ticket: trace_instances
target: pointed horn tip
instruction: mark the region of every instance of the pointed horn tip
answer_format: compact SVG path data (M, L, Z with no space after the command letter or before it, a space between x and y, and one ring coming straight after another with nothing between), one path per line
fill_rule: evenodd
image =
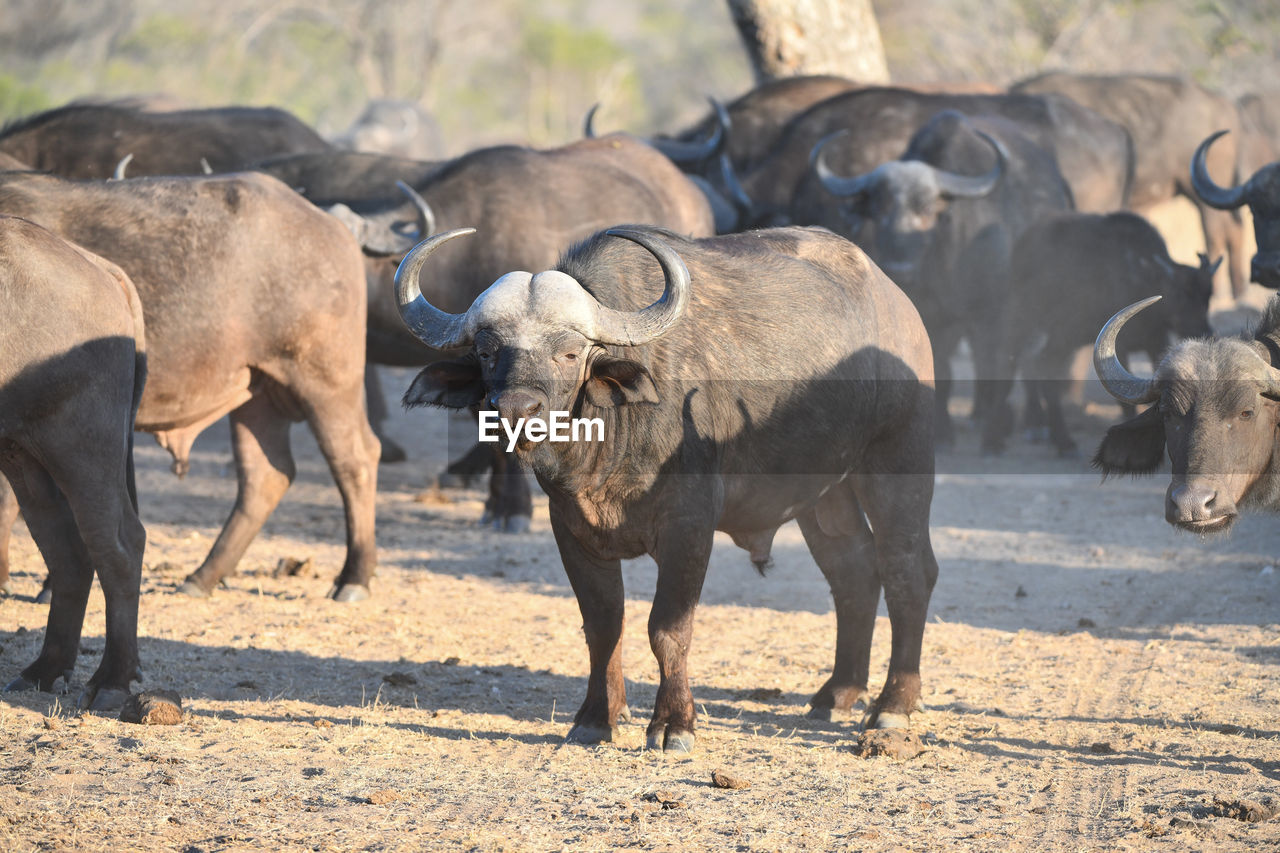
M596 102L589 108L584 117L583 132L585 138L589 139L596 138L596 134L594 126L594 119L601 105L601 102Z

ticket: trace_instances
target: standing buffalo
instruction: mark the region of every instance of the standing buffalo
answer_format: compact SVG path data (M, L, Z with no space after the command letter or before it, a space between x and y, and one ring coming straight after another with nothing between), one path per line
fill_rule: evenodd
M619 133L542 151L512 145L477 150L440 166L415 185L440 228L476 224L485 236L434 265L423 287L432 303L451 311L463 311L491 282L509 269L543 269L554 265L561 251L606 226L622 222L655 224L695 237L716 233L706 198L667 158L639 140ZM369 274L369 361L387 365L420 366L437 357L403 327L391 285L399 259L407 249L384 251L397 238L370 240L379 229L364 229ZM512 457L480 446L450 467L450 473L466 477L484 469L489 459L496 465L484 516L501 530L526 530L532 509L527 481ZM431 226L411 203L381 211L359 208L379 221L419 220L418 229ZM318 199L309 191L314 202L340 202L337 198Z
M236 107L152 112L128 105L107 103L103 104L73 104L8 123L0 132L0 153L8 154L36 169L75 179L108 179L122 159L132 154L131 175L177 175L235 171L274 154L327 150L331 147L303 122L281 109Z
M1222 210L1234 210L1247 203L1253 216L1257 250L1251 264L1251 279L1265 287L1280 288L1280 161L1260 168L1246 183L1228 189L1218 186L1209 175L1206 162L1210 146L1228 131L1218 131L1206 139L1198 146L1192 159L1191 174L1192 183L1197 194L1204 203Z
M5 688L52 690L59 677L69 686L80 647L82 625L94 575L99 579L106 603L106 642L100 666L88 682L79 704L102 708L120 704L138 674L137 624L140 574L146 535L137 513L132 456L132 427L147 376L143 316L136 290L120 268L23 219L0 216L0 300L6 313L0 334L0 507L12 510L11 482L29 529L48 566L52 600L41 655ZM7 585L9 517L0 534L0 587Z
M1237 129L1240 121L1235 103L1182 77L1138 74L1089 75L1053 71L1019 83L1011 91L1039 94L1056 93L1070 98L1125 127L1132 136L1136 157L1133 187L1127 206L1137 210L1182 194L1199 207L1205 238L1206 252L1212 257L1226 255L1232 296L1238 300L1245 286L1242 226L1239 217L1214 210L1195 196L1189 181L1186 167L1198 142L1217 128ZM1234 141L1215 150L1211 170L1234 180L1237 174L1237 153Z
M1116 356L1116 340L1127 321L1157 300L1158 295L1129 306L1110 319L1099 333L1094 352L1094 365L1105 388L1121 402L1131 405L1154 404L1138 416L1109 429L1093 461L1104 475L1152 473L1162 462L1167 447L1173 475L1165 499L1166 521L1182 529L1202 534L1227 531L1237 519L1239 510L1252 507L1280 511L1280 446L1275 439L1280 425L1280 371L1274 366L1280 351L1280 296L1272 298L1252 339L1187 340L1168 350L1150 380L1130 375Z
M0 212L22 216L121 265L137 285L146 318L151 373L137 418L137 429L150 432L173 455L175 473L186 473L190 447L201 430L229 413L239 486L236 504L205 561L180 587L184 593L203 596L230 574L295 475L288 434L293 421L307 420L340 490L346 513L347 556L333 593L340 601L365 598L375 564L374 510L378 445L365 418L362 386L366 307L361 251L344 227L273 178L253 173L204 178L153 178L112 182L74 182L39 173L0 172Z
M1127 365L1130 353L1144 351L1155 364L1168 345L1171 333L1184 338L1209 336L1208 307L1218 264L1202 254L1198 268L1173 262L1158 231L1141 216L1123 212L1106 215L1066 214L1030 226L1018 240L1011 259L1012 307L1009 313L1008 358L1019 361L1027 389L1029 407L1040 401L1046 407L1049 438L1061 456L1072 456L1078 451L1062 419L1061 396L1070 380L1070 366L1075 352L1091 343L1117 300L1136 299L1155 290L1165 297L1155 308L1133 323L1119 357ZM1010 362L1006 375L1011 378L1019 366ZM998 392L1003 400L1008 383Z
M884 163L864 175L843 177L826 168L824 146L815 151L815 174L827 192L841 203L840 231L858 243L917 304L934 345L940 444L954 440L947 406L951 384L950 357L962 336L970 342L978 386L974 396L974 413L988 422L983 449L999 451L1009 419L1002 407L987 410L1002 379L1003 326L1014 281L1009 276L1009 256L1020 233L1040 218L1071 210L1071 194L1050 155L1021 132L1021 125L997 119L971 119L950 110L934 116L913 136L902 158Z
M951 111L972 117L1000 118L1018 125L1020 132L1051 156L1070 189L1076 209L1103 213L1124 206L1133 170L1132 142L1123 127L1061 96L929 94L902 88L873 87L846 93L819 103L790 122L777 146L755 169L741 177L741 188L750 200L755 221L785 219L800 224L819 224L838 230L842 216L839 206L821 186L810 168L810 155L817 144L838 131L846 131L826 145L828 166L842 174L864 173L901 155L913 135L938 112Z
M398 300L406 325L427 344L441 350L469 349L461 359L437 362L421 372L405 395L406 404L491 408L509 423L567 412L603 420L601 440L575 443L521 441L515 452L532 467L549 500L552 528L584 621L591 670L586 695L568 739L588 743L614 739L617 722L629 718L620 655L624 597L620 560L650 554L659 567L648 635L662 674L647 739L650 747L682 752L692 748L695 712L686 669L694 617L716 529L728 532L763 571L777 527L796 517L811 551L832 587L837 615L837 649L833 674L812 699L813 714L824 717L865 697L876 608L882 584L894 633L887 682L868 712L871 726L905 726L920 696L919 662L927 606L937 572L928 525L933 476L932 360L928 338L911 302L854 245L820 228L762 231L694 241L660 229L629 227L596 235L570 250L552 272L508 272L458 315L436 309L419 291L418 278L430 254L471 228L439 234L411 251L396 276Z

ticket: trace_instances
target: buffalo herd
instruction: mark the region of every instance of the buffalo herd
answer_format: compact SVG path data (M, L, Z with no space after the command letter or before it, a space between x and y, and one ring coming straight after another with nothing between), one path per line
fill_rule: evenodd
M1280 112L1267 94L1231 100L1178 76L1048 73L1011 86L866 86L835 76L766 82L680 132L648 138L595 132L593 108L583 138L546 151L508 144L437 161L342 150L282 109L157 109L132 101L83 101L11 122L0 131L0 279L6 314L0 357L0 590L7 592L10 530L20 511L47 566L48 625L39 657L6 688L48 690L71 683L93 574L106 595L106 648L79 701L96 709L120 705L138 677L137 621L144 541L131 459L134 430L153 433L182 477L197 434L229 415L238 487L236 502L209 554L177 591L206 597L231 573L295 477L289 426L305 420L330 468L346 509L346 556L330 596L346 603L368 598L374 572L377 465L406 457L380 430L387 411L373 366L420 367L403 401L516 424L509 444L476 444L439 475L443 487L490 472L483 523L506 533L529 529L530 471L547 497L552 530L582 615L591 671L569 741L608 742L629 714L621 662L623 560L649 554L659 567L648 633L661 675L647 737L649 748L682 753L694 747L695 711L686 658L715 531L726 532L763 574L777 528L794 519L832 591L837 623L833 671L812 697L810 716L825 718L865 705L867 728L906 728L920 700L923 630L938 567L929 540L935 457L965 438L950 416L951 362L966 342L975 380L972 414L982 454L1002 454L1016 435L1010 388L1021 377L1028 420L1064 458L1078 454L1060 400L1073 354L1093 342L1097 376L1125 409L1092 458L1103 475L1151 473L1170 458L1166 520L1198 534L1228 529L1243 507L1280 508L1280 298L1273 299L1251 337L1214 338L1207 316L1220 263L1236 300L1246 292L1241 207L1251 209L1257 241L1252 280L1280 288ZM1197 205L1207 248L1196 267L1177 263L1141 210L1176 194ZM876 610L883 592L892 632L887 680L877 694L868 685ZM604 426L595 440L550 441L533 426L563 413ZM1149 379L1131 373L1129 356L1143 351L1157 367Z

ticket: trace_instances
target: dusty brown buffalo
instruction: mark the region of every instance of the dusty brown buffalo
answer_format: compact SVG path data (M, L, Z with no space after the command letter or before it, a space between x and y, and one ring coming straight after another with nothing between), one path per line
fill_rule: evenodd
M1155 290L1165 297L1157 306L1131 325L1119 355L1125 365L1131 353L1145 352L1154 364L1168 347L1171 334L1184 338L1209 336L1208 307L1218 263L1201 254L1198 268L1173 262L1158 231L1141 216L1123 212L1106 215L1066 214L1033 225L1020 236L1011 259L1012 307L1009 313L1009 357L1019 363L1006 366L1010 378L1020 366L1029 391L1046 407L1048 436L1060 455L1073 456L1078 450L1064 423L1060 399L1070 381L1070 365L1075 352L1093 341L1118 300L1136 299Z
M904 727L920 696L919 661L927 605L937 572L927 528L933 481L932 359L927 335L911 302L854 245L822 229L781 229L693 241L659 229L632 227L596 235L568 252L552 272L504 274L461 314L444 313L426 301L416 284L427 257L444 242L472 231L463 229L438 235L410 252L396 278L405 323L427 344L444 350L468 347L465 357L428 366L404 397L407 404L494 408L509 424L559 411L603 419L602 441L521 443L516 451L533 469L549 498L553 531L583 617L591 668L586 697L568 739L584 743L613 739L618 721L629 718L620 654L624 598L620 560L650 554L659 567L648 635L662 674L647 739L650 747L685 752L693 746L695 712L686 669L695 612L716 530L727 531L763 570L778 526L795 517L831 586L838 618L834 673L812 699L814 715L827 717L865 697L876 608L882 584L894 632L887 681L869 711L869 725Z
M79 704L100 707L119 705L138 673L137 622L140 574L146 534L137 513L132 456L132 429L147 374L143 317L136 290L119 267L22 219L0 216L0 302L5 308L0 333L0 506L9 505L11 481L30 531L48 566L52 599L41 655L5 688L52 690L59 677L70 687L91 583L96 573L106 601L106 643L101 664L86 685ZM0 531L0 589L8 582L8 523Z
M1155 404L1136 417L1109 429L1093 461L1105 475L1151 473L1160 466L1167 450L1173 471L1165 502L1166 521L1182 529L1201 534L1228 531L1242 509L1255 508L1280 512L1280 371L1274 366L1280 359L1280 297L1272 297L1253 338L1187 340L1168 350L1150 380L1131 375L1116 358L1116 341L1126 322L1160 298L1154 296L1123 309L1104 325L1095 345L1094 364L1105 388L1116 398L1129 405Z
M1136 158L1133 185L1127 206L1138 210L1182 194L1196 204L1201 214L1207 252L1212 258L1225 254L1232 295L1239 298L1245 285L1242 227L1239 217L1214 210L1197 198L1190 185L1187 166L1198 143L1217 128L1239 129L1239 117L1235 104L1229 99L1182 77L1140 74L1094 75L1052 72L1018 83L1010 91L1038 94L1061 94L1125 127L1132 136ZM1210 168L1217 175L1233 181L1237 174L1236 136L1214 152Z
M191 444L200 431L229 412L239 485L236 505L205 561L180 588L189 595L207 595L234 567L293 479L295 468L288 443L291 422L307 420L338 484L346 510L347 556L333 594L340 600L366 598L375 563L374 508L378 443L367 425L363 402L365 287L360 250L344 227L274 179L252 173L205 178L155 178L99 183L78 183L39 173L0 172L0 212L23 216L118 263L132 278L141 297L147 324L150 376L137 419L137 429L150 432L173 454L175 472L185 473Z
M1280 289L1280 161L1262 167L1243 184L1226 189L1217 185L1209 174L1206 163L1210 146L1228 131L1218 131L1206 139L1198 146L1192 159L1191 178L1196 193L1205 204L1223 210L1234 210L1248 203L1253 217L1257 249L1251 264L1251 279L1266 287Z
M638 139L620 133L546 150L505 146L477 150L441 166L415 187L428 202L440 229L476 224L484 236L437 260L421 286L429 299L447 310L462 311L497 277L510 269L543 269L553 266L562 250L604 227L623 222L654 223L694 237L714 234L714 223L705 197L668 159ZM394 297L392 281L401 252L370 259L368 360L381 364L419 366L437 357L403 327ZM501 530L526 530L532 509L527 482L514 464L509 465L483 446L450 466L450 473L464 478L483 471L490 459L496 466L484 517ZM386 218L410 221L418 216L412 205L404 204L399 215Z
M200 174L207 171L224 172L247 168L250 164L276 154L327 150L331 147L309 127L283 109L235 107L152 112L131 106L111 104L73 104L8 123L0 132L0 150L35 169L77 179L105 179L111 177L120 161L131 154L130 176Z

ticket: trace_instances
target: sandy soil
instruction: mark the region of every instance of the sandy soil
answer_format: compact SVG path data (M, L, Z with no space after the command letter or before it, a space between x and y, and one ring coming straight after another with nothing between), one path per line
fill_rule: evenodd
M423 490L446 459L446 415L399 413L391 427L413 461L382 468L379 507L380 564L372 601L342 606L324 599L342 558L342 518L336 491L306 429L294 430L300 477L228 585L203 602L171 594L211 544L235 493L224 423L198 441L186 481L171 477L164 454L143 437L137 454L143 515L149 530L140 631L145 686L181 694L187 715L177 727L139 726L67 710L75 695L9 694L0 699L0 849L572 849L1251 850L1280 848L1280 818L1247 823L1240 804L1280 802L1280 538L1274 518L1248 517L1230 537L1205 541L1174 533L1162 519L1163 479L1100 483L1083 461L1054 459L1045 447L1019 443L996 464L976 456L977 435L962 432L957 451L941 457L932 529L941 569L924 643L925 712L912 720L927 749L912 760L855 756L857 721L814 723L803 716L830 663L835 623L826 586L793 525L778 534L774 568L763 580L728 539L717 541L690 657L700 736L691 758L663 757L641 749L658 674L643 631L656 572L647 559L626 566L629 628L624 653L634 720L620 744L586 749L560 743L585 690L587 660L576 605L562 572L541 500L528 536L498 536L476 528L481 492L433 493ZM38 652L46 610L32 602L44 571L22 526L14 540L16 596L0 602L0 678L9 679ZM1095 389L1075 424L1081 447L1090 448L1117 411ZM102 598L94 591L77 677L90 674L103 647ZM873 683L883 678L890 631L882 615L873 660ZM297 577L272 577L282 557L314 561ZM738 791L711 786L715 769L750 783ZM386 390L397 396L411 378L407 371L385 371Z

